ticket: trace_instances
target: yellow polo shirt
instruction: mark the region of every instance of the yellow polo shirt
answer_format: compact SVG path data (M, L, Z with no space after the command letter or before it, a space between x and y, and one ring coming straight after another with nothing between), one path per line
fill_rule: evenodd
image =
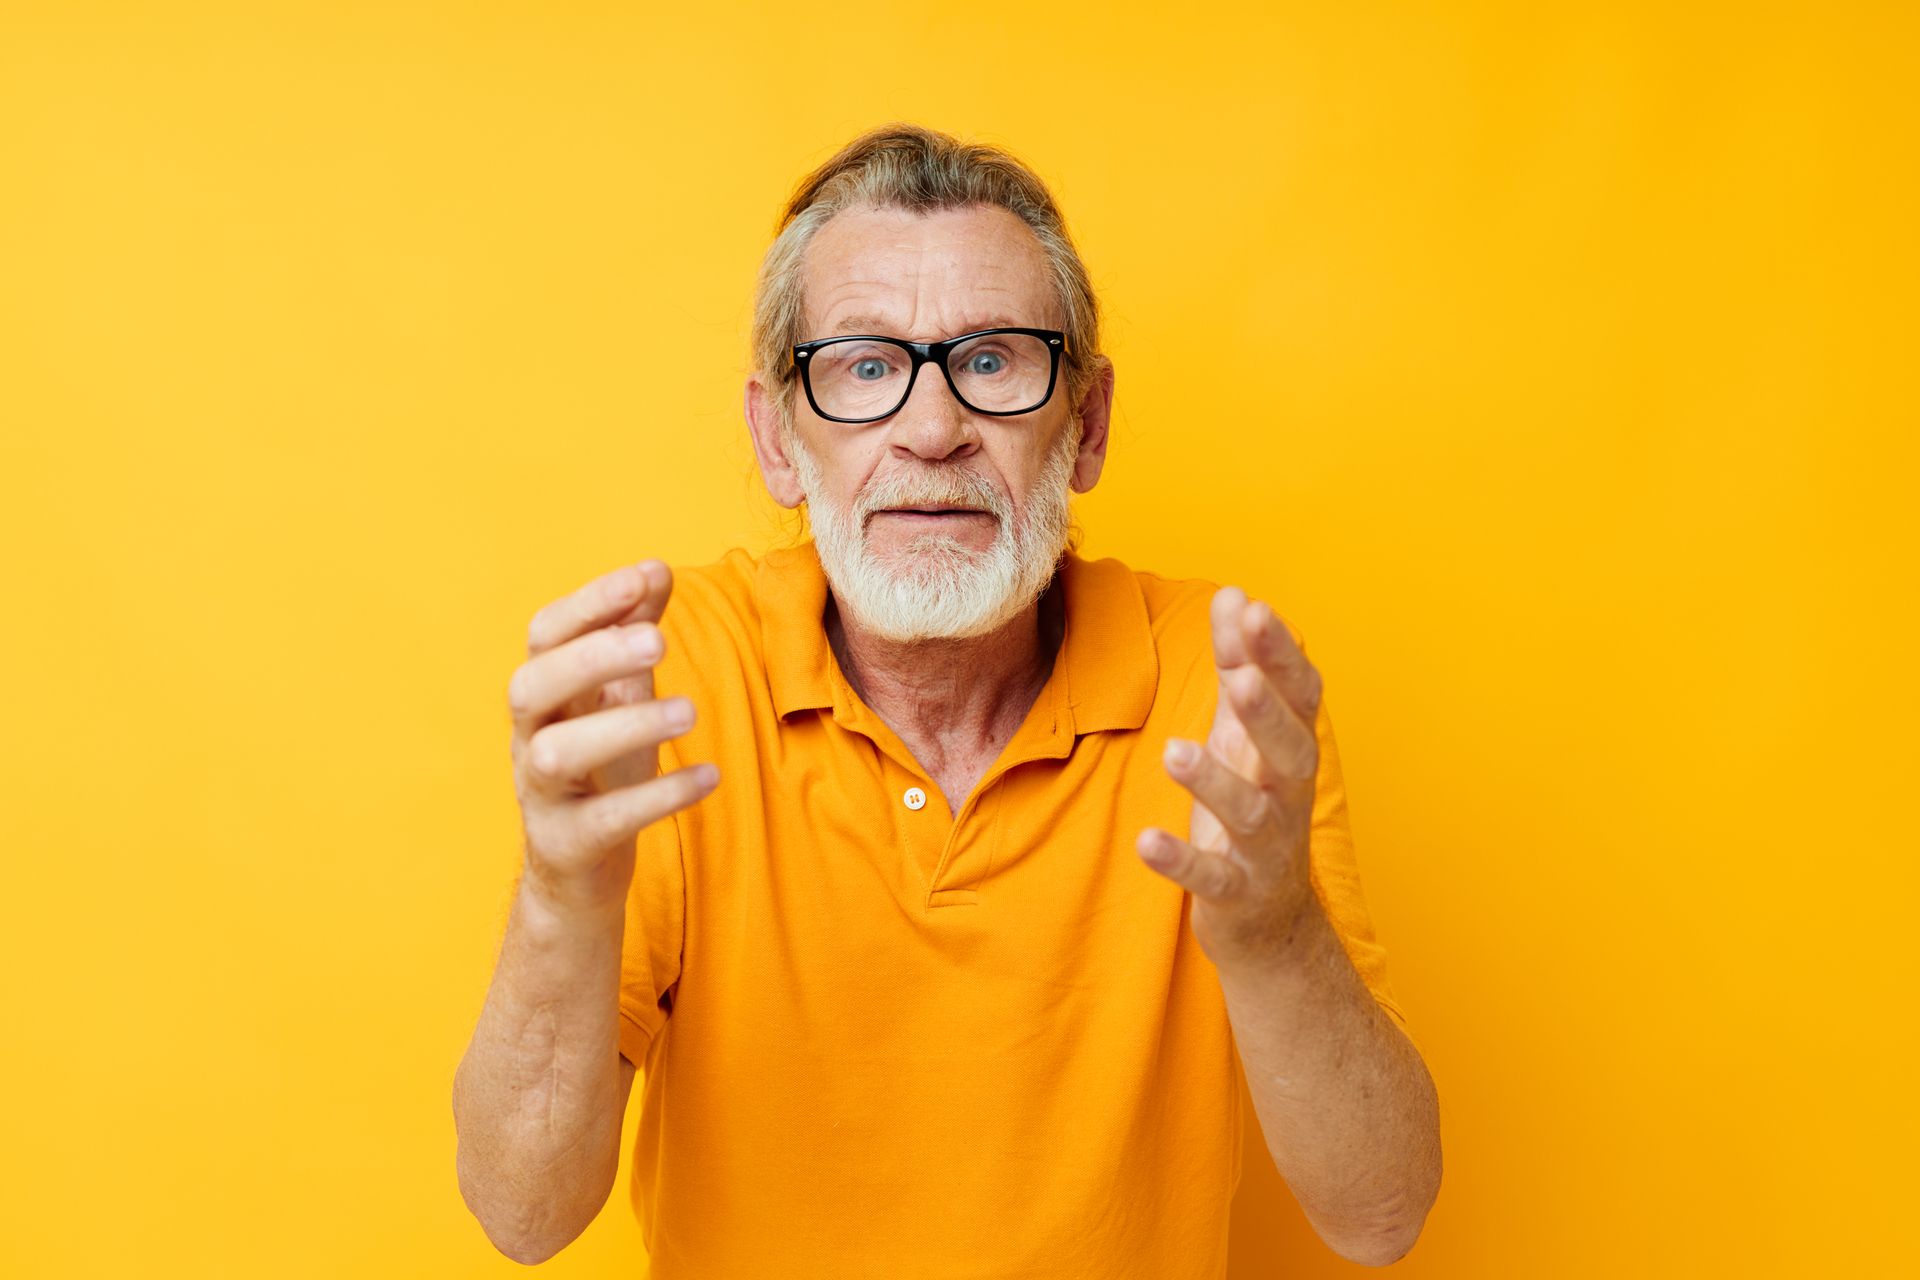
M1188 926L1189 895L1140 861L1133 841L1148 824L1185 835L1192 802L1160 763L1168 736L1206 739L1218 693L1209 628L1210 581L1167 579L1112 560L1068 556L1060 575L1067 624L1050 677L1017 733L955 814L900 740L849 688L821 625L828 587L810 542L755 558L739 549L710 565L677 569L657 690L694 699L699 723L664 751L662 768L712 759L722 780L707 800L643 831L625 923L619 1051L642 1069L632 1195L656 1280L1195 1278L1224 1275L1230 1200L1241 1175L1243 1077L1218 977ZM1358 972L1386 1011L1404 1027L1361 893L1335 746L1323 699L1310 856L1312 880Z

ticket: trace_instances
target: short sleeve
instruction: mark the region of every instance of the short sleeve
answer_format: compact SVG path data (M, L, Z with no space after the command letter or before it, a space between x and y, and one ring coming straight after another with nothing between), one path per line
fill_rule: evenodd
M637 834L634 874L626 901L621 964L618 1038L621 1055L637 1066L644 1066L649 1050L668 1018L680 974L685 914L684 870L678 812L645 825ZM661 747L660 770L664 774L680 766L670 741Z
M1310 877L1328 917L1353 966L1379 1005L1385 1009L1404 1033L1408 1023L1388 980L1385 948L1376 938L1360 880L1341 766L1326 699L1323 692L1314 727L1319 752L1309 842Z

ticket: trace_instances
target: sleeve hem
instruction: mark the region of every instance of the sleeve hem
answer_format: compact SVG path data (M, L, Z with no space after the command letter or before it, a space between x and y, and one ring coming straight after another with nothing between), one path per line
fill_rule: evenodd
M618 1043L621 1056L638 1067L644 1065L653 1040L653 1034L633 1013L627 1003L623 1001L619 1008Z

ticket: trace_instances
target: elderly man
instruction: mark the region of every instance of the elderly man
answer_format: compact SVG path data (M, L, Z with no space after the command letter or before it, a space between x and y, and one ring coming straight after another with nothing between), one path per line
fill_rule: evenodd
M1164 577L1074 553L1067 502L1102 473L1114 385L1087 276L1045 186L1010 155L896 125L857 138L798 188L762 270L745 411L764 483L782 506L807 508L811 542L678 571L651 560L618 569L539 610L508 688L526 860L494 980L454 1085L460 1190L492 1241L513 1259L537 1263L579 1235L608 1199L632 1080L644 1069L632 1192L656 1280L798 1277L1216 1277L1224 1274L1230 1201L1240 1177L1243 1081L1276 1166L1331 1249L1369 1265L1399 1259L1418 1236L1441 1179L1435 1090L1393 997L1363 903L1322 684L1292 625L1236 588Z

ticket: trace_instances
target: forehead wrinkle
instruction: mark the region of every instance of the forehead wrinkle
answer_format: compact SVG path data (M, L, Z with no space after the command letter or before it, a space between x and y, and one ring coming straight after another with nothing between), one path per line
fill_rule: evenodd
M826 327L819 337L862 335L894 337L919 342L936 342L964 334L988 329L1044 327L1016 317L994 313L985 313L957 320L948 333L918 337L911 333L894 332L889 321L873 315L856 315L844 318Z
M803 309L822 317L806 334L808 338L871 333L932 342L985 327L1060 327L1052 322L1060 300L1041 283L1047 278L1045 258L1024 225L1018 248L1007 245L982 246L977 235L956 227L926 239L892 226L872 228L869 219L844 224L838 217L828 224L803 256ZM887 278L857 275L835 279L835 267L872 270L885 263ZM935 318L943 331L916 333L914 326L925 316ZM825 304L815 313L813 299L821 299Z
M1048 327L1047 316L1036 320L1023 314L1016 298L1013 306L991 309L987 299L971 300L950 314L953 318L944 332L918 336L911 332L911 323L905 326L907 332L898 332L899 326L864 298L857 305L862 307L825 322L817 337L869 334L905 338L912 341L935 341L983 329L1003 327ZM1016 295L1016 290L992 286L982 286L971 291L975 295L998 295L1005 297ZM827 314L832 315L834 308L830 306ZM854 282L868 285L876 282Z

